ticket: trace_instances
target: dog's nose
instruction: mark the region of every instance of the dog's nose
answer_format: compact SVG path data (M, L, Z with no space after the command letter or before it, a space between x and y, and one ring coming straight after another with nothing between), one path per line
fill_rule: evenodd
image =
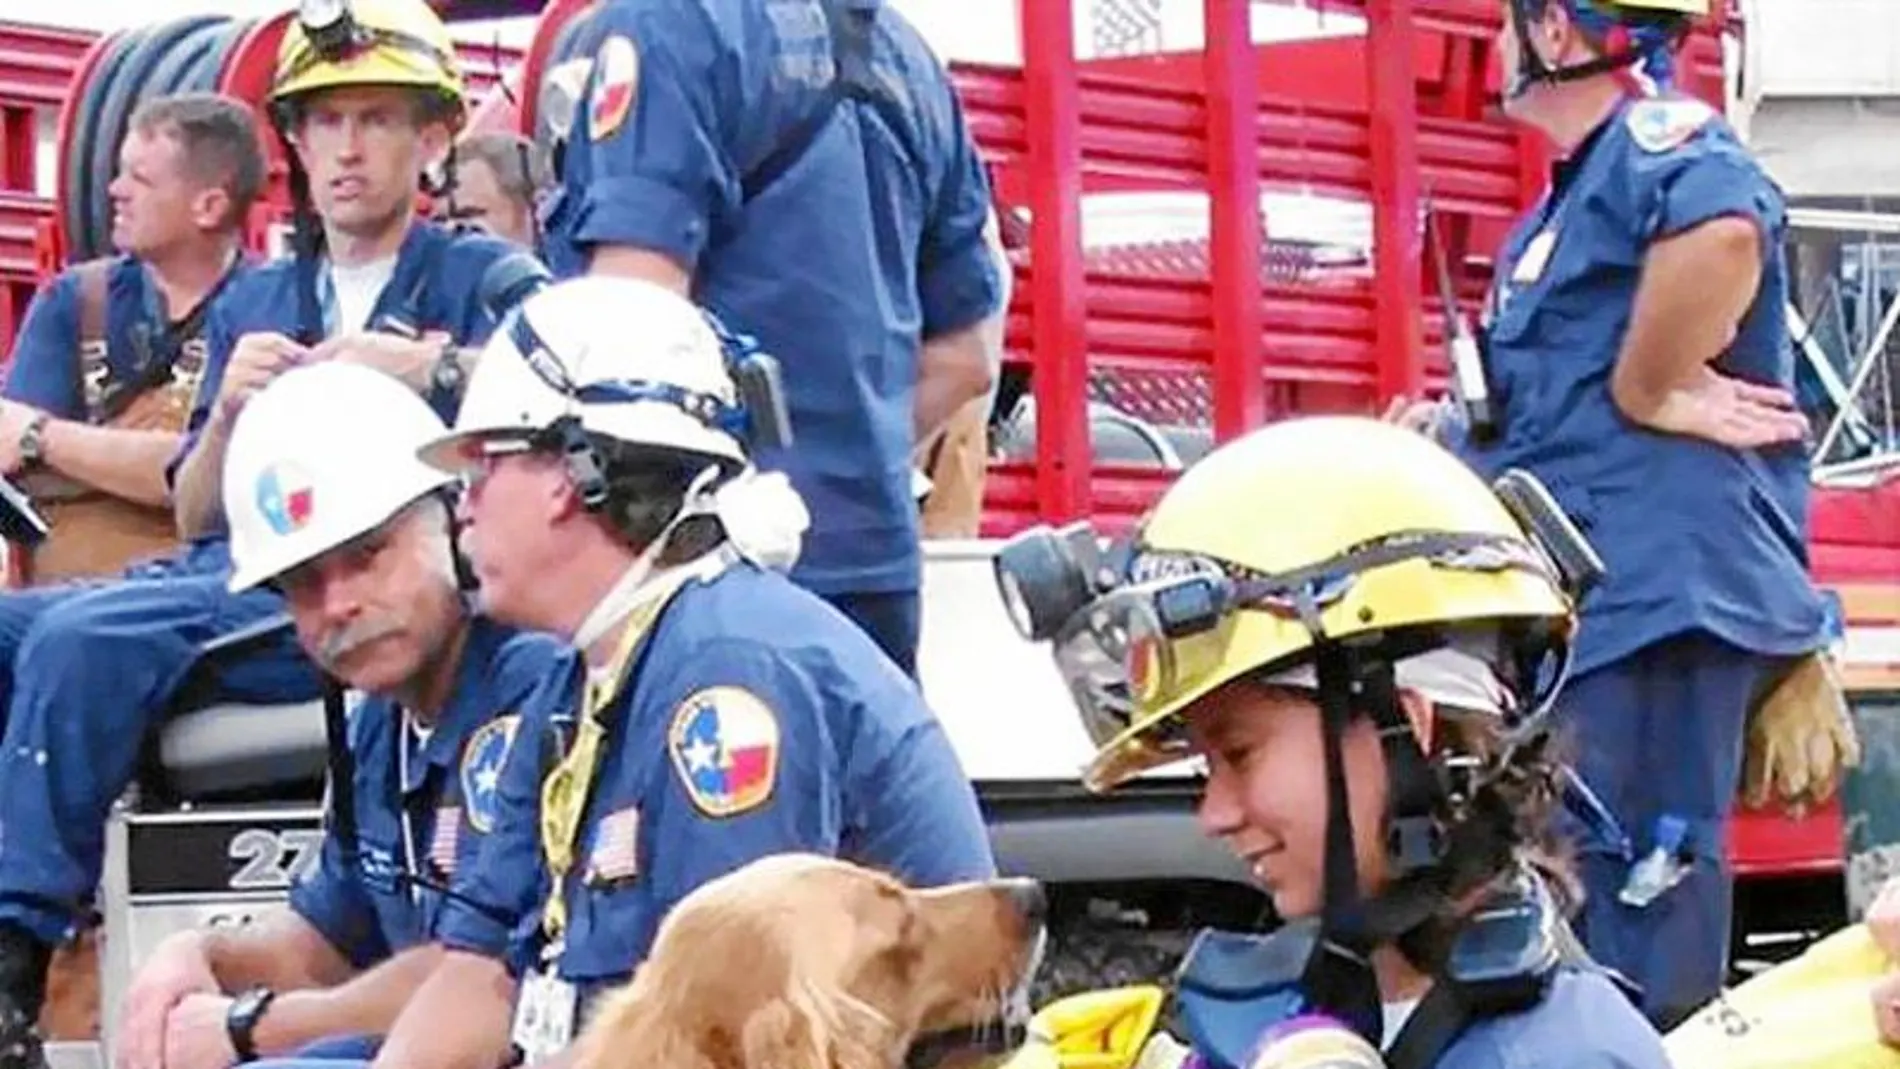
M1047 911L1047 899L1042 885L1037 880L1022 878L1002 880L1002 889L1020 916L1030 924L1039 924L1045 919Z

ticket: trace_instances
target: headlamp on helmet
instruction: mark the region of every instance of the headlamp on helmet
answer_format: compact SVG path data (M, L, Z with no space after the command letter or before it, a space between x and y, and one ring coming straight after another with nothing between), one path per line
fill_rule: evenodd
M1186 741L1179 719L1157 714L1216 684L1230 668L1230 649L1251 612L1291 623L1317 636L1332 630L1322 621L1370 575L1414 560L1431 568L1470 573L1519 573L1541 577L1573 603L1605 575L1603 561L1534 475L1512 469L1491 487L1522 533L1511 537L1482 532L1398 532L1291 571L1269 575L1195 554L1154 550L1136 538L1108 543L1085 522L1024 530L1004 544L993 563L1000 599L1013 625L1030 642L1048 641L1092 742L1101 748L1129 745L1132 762L1146 764L1186 756ZM1533 719L1542 712L1543 696L1524 694L1522 712ZM1127 740L1126 733L1137 721L1150 725L1138 740ZM1382 630L1377 620L1352 625L1371 632Z
M339 62L368 43L370 38L355 18L349 0L299 0L298 20L313 50L326 62Z

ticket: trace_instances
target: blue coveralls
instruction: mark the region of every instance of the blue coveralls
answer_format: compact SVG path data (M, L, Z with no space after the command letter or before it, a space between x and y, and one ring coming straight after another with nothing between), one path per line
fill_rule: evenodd
M408 727L395 701L370 695L350 715L349 742L355 765L356 867L345 860L334 823L329 823L318 865L290 891L289 905L358 970L366 970L404 950L430 940L448 887L457 873L472 864L496 821L499 776L527 703L552 672L565 673L570 650L549 636L515 631L478 616L471 623L450 697L424 742ZM310 1049L338 1056L373 1054L377 1037L332 1037Z
M761 453L761 467L787 471L814 517L794 577L856 619L908 673L915 673L921 575L919 518L911 490L914 397L920 341L978 323L999 304L1000 281L981 234L990 204L988 183L944 68L898 12L876 0L837 0L838 6L876 12L868 74L847 67L878 87L878 105L836 104L831 39L819 5L606 0L590 18L588 31L597 43L587 99L564 152L562 192L548 205L545 253L557 275L583 272L593 245L626 245L664 252L692 271L696 299L781 359L796 442L788 454Z
M184 703L223 701L274 703L312 700L320 693L317 672L288 633L208 672L194 672L202 644L283 612L282 598L263 588L234 596L226 590L230 566L226 535L220 530L117 583L26 591L0 596L0 633L15 639L13 687L0 763L0 924L11 924L49 945L63 939L99 881L105 824L112 804L130 782L145 735L167 711ZM461 344L480 344L494 325L476 292L483 270L514 247L489 235L459 234L418 222L405 238L393 276L373 315L404 313L424 330L443 329ZM258 330L301 334L295 274L289 260L258 267L225 288L209 312L207 366L171 478L209 418L226 362L239 336ZM430 399L445 419L452 419L456 398Z
M202 360L204 314L194 308L178 320L171 320L148 266L130 255L115 256L108 267L104 324L106 349L96 369L83 368L80 361L80 286L77 270L69 268L51 280L30 304L14 340L1 397L37 408L58 420L99 423L103 405L122 389L137 392L175 368L188 376L198 369L179 366L181 356L186 364ZM239 257L207 298L209 302L227 285L250 270L251 262ZM99 378L88 384L87 370Z
M804 850L850 857L925 886L994 876L996 866L974 793L945 734L912 685L845 617L777 573L736 562L711 580L688 582L660 615L633 656L629 685L607 708L608 730L577 840L574 871L565 880L569 923L557 972L587 995L628 977L645 955L665 912L696 886L765 855ZM551 884L539 836L542 780L575 732L580 668L565 701L532 710L502 777L500 818L477 867L455 883L459 898L445 905L437 934L444 945L505 960L517 974L540 965L540 913Z
M1793 355L1785 328L1784 202L1779 191L1721 118L1695 100L1661 97L1627 101L1554 172L1552 189L1505 243L1487 310L1487 370L1504 428L1491 444L1455 443L1475 468L1489 477L1520 466L1540 477L1602 555L1608 578L1581 603L1582 624L1570 681L1559 700L1562 719L1576 740L1579 770L1617 817L1631 844L1590 837L1580 844L1587 895L1580 931L1592 955L1643 987L1645 1012L1666 1023L1708 1001L1725 977L1732 905L1726 858L1727 817L1737 790L1746 712L1763 681L1789 658L1823 645L1823 604L1806 575L1808 460L1804 444L1740 451L1642 428L1616 410L1608 384L1629 321L1646 246L1721 216L1751 219L1761 231L1762 281L1731 348L1714 365L1719 373L1789 388ZM1686 819L1697 862L1685 881L1644 909L1617 901L1633 859L1650 851L1660 815Z
M108 266L104 313L105 353L81 355L81 287L77 269L70 268L56 276L31 303L16 338L1 396L45 411L52 418L98 425L108 417L114 396L139 393L172 370L185 379L203 374L208 307L224 289L250 272L254 264L240 257L201 304L176 322L170 319L149 267L132 256L118 256ZM42 610L78 589L102 585L104 580L0 593L0 732L5 731L11 699L15 656ZM152 572L149 562L140 562L131 568L133 575Z

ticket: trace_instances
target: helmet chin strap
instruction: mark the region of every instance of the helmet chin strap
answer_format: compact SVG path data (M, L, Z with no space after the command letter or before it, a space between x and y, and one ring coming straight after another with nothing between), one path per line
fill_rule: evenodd
M646 598L648 582L655 572L655 564L673 533L688 519L711 511L710 489L717 480L719 473L717 466L708 466L696 476L682 497L681 507L627 568L581 623L572 640L574 648L584 651L591 647Z
M1502 94L1505 100L1517 100L1537 84L1553 85L1580 80L1602 74L1630 70L1644 95L1652 95L1661 88L1662 80L1649 72L1636 70L1650 63L1657 53L1668 53L1687 30L1687 23L1664 36L1653 38L1637 34L1637 43L1608 51L1602 55L1575 65L1554 67L1545 61L1533 44L1528 16L1522 0L1512 0L1508 14L1518 45L1517 72ZM1553 4L1561 0L1546 0Z

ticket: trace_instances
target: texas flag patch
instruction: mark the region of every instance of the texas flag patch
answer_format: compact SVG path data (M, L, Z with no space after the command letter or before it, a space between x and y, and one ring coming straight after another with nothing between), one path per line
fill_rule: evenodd
M616 33L607 39L600 48L595 61L596 79L588 101L588 123L590 139L597 141L610 137L620 129L632 107L637 92L640 64L637 50L630 38Z
M278 535L289 535L305 527L313 517L315 504L314 489L309 475L296 465L286 462L271 465L260 472L255 485L255 506L271 530Z
M775 712L756 696L741 688L726 686L707 689L689 696L674 712L669 733L669 751L682 784L697 809L711 817L727 817L744 813L766 803L774 789L781 742L780 727Z

